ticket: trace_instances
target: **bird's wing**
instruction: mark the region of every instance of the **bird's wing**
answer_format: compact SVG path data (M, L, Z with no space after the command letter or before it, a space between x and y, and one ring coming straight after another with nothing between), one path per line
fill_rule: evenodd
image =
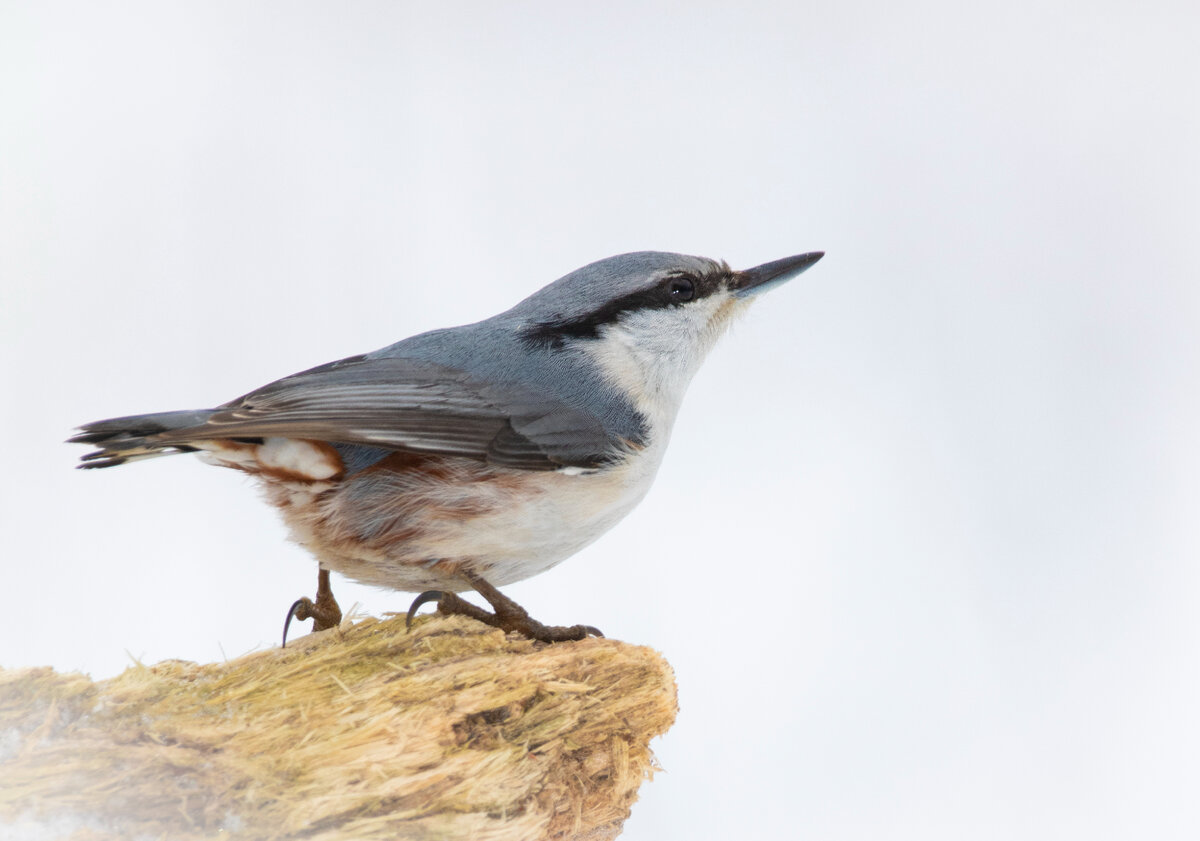
M308 439L468 457L514 468L542 470L566 467L595 468L615 459L628 445L606 431L599 419L552 396L517 383L485 383L458 369L414 359L354 357L281 379L217 409L204 423L166 434L175 443L208 439L275 436Z

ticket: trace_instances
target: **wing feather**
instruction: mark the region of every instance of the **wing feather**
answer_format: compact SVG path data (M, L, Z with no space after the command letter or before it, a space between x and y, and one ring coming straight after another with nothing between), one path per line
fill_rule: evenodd
M593 468L615 459L623 450L622 442L608 433L597 417L524 384L480 382L459 369L415 359L355 357L281 379L219 408L203 423L164 434L164 443L182 443L207 439L278 436L470 457L505 466L527 469Z

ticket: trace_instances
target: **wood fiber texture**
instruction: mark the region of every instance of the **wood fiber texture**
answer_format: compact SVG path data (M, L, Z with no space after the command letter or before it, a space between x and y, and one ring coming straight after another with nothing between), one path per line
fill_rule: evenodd
M656 651L604 638L550 645L517 639L461 616L420 618L408 634L401 619L368 619L295 640L287 649L257 652L225 663L202 665L177 660L133 668L98 684L79 674L59 674L48 668L0 671L0 836L91 841L132 838L209 839L475 839L479 841L534 841L538 839L613 839L619 834L641 784L657 767L648 742L671 727L677 708L672 669Z

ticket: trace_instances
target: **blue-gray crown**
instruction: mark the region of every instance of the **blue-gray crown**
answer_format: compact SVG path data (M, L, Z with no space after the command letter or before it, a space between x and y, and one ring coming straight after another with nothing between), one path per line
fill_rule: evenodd
M564 276L531 295L499 317L520 322L534 338L554 335L591 336L601 324L610 323L629 310L672 305L670 290L664 283L675 278L687 279L694 285L696 297L709 294L733 275L727 265L707 258L665 252L643 251L618 255L591 263Z

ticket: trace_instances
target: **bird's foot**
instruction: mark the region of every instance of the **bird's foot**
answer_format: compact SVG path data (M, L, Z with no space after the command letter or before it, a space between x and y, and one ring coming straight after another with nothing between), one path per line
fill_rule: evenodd
M338 626L342 618L342 612L332 593L328 569L319 569L317 597L315 602L307 597L303 597L294 602L288 612L285 622L281 647L286 647L287 634L291 621L295 619L303 621L310 618L314 620L313 631L319 631Z
M466 616L507 632L515 631L531 639L546 642L581 640L589 636L604 637L603 633L593 626L584 625L564 626L548 626L533 620L523 608L477 575L464 572L464 576L474 589L488 601L494 612L490 612L466 601L453 592L432 590L424 592L417 596L410 607L406 619L406 625L410 627L417 610L424 604L436 601L441 614Z

